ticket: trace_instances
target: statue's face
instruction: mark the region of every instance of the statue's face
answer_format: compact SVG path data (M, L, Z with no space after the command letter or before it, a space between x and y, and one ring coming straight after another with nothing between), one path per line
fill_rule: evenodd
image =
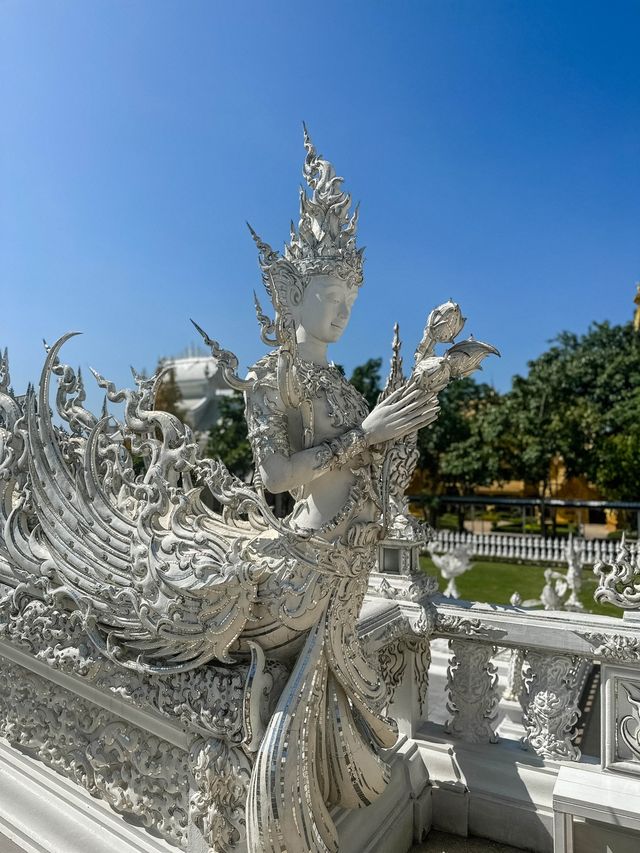
M353 304L357 296L358 286L348 282L336 275L319 274L312 276L304 291L302 302L297 310L298 325L309 335L325 343L332 343L340 338L348 322Z

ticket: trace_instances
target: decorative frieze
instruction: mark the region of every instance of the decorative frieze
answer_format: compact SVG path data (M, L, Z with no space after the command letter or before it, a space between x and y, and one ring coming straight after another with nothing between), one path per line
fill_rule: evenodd
M603 664L601 671L603 703L602 710L603 717L602 736L602 764L605 769L630 773L640 776L640 671L635 667Z
M177 847L186 848L189 813L190 772L188 755L185 751L150 733L123 720L22 667L3 659L2 668L4 688L0 693L0 734L10 742L83 787L91 794L104 800L119 813L136 817L150 830Z
M417 602L434 595L438 591L437 578L423 573L416 574L389 576L373 572L369 580L368 595L394 600Z
M588 642L593 647L593 656L607 661L626 662L640 662L640 637L613 633L577 632L579 636Z
M438 610L434 632L435 634L452 635L458 635L466 637L475 637L479 639L496 642L507 634L506 630L496 628L490 625L485 624L479 619L454 615Z
M124 668L101 656L87 639L79 615L38 600L30 600L20 611L12 612L8 602L0 609L0 637L27 651L36 659L55 669L81 677L100 689L114 694L138 707L158 712L165 717L179 721L194 729L238 745L246 735L244 713L249 700L266 706L256 714L266 717L275 704L288 675L286 667L275 662L266 663L261 674L261 690L248 692L247 674L250 668L247 664L230 667L208 665L195 670L155 677Z

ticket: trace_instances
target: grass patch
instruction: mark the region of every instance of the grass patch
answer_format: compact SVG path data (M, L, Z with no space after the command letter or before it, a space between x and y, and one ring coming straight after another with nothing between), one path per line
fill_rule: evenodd
M523 600L538 598L544 585L544 568L536 565L481 561L473 561L473 569L457 578L456 582L461 598L466 600L497 604L509 604L509 599L515 591L519 592ZM624 611L609 604L598 604L592 599L597 585L597 580L591 569L587 568L583 570L583 586L580 597L586 612L621 618ZM440 592L444 591L448 581L443 580L430 558L421 556L421 566L426 573L438 577ZM559 565L558 570L564 570Z

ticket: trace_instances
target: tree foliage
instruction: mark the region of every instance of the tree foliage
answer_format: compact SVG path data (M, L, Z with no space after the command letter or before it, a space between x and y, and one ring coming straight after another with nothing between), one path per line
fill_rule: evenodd
M382 358L370 358L362 365L355 367L349 381L362 395L366 400L370 409L374 408L381 390L381 374Z
M426 488L435 493L445 491L469 493L474 486L488 484L500 478L502 461L498 449L497 437L500 432L500 421L498 415L500 397L490 385L475 382L472 378L465 378L452 383L440 394L439 401L441 409L438 419L430 426L419 433L418 448L420 453L419 466L422 470Z
M640 468L638 464L640 435L637 425L640 420L640 342L631 324L613 326L607 323L596 323L582 336L566 332L559 335L545 353L529 363L527 377L514 377L512 389L504 398L505 428L502 438L504 446L508 449L514 476L537 484L542 494L547 491L550 467L555 458L561 460L568 476L582 476L595 485L608 497L633 500L638 498Z
M244 411L245 406L243 395L236 390L232 395L219 396L219 415L217 423L210 429L206 452L209 457L220 458L230 471L240 478L245 480L249 478L253 470L253 458L250 444L247 433L247 428Z
M165 411L175 415L182 420L184 420L185 414L180 404L183 400L183 396L176 381L175 370L171 366L164 376L156 392L154 407L159 411ZM162 368L163 363L160 360L157 370Z

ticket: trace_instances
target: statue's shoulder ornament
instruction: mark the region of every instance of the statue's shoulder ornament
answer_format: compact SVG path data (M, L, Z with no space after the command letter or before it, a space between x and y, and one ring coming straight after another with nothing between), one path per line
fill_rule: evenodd
M281 453L288 456L291 451L289 439L289 432L287 408L282 396L278 373L280 353L276 350L268 353L251 367L248 378L252 384L245 392L248 437L258 461L265 453Z

